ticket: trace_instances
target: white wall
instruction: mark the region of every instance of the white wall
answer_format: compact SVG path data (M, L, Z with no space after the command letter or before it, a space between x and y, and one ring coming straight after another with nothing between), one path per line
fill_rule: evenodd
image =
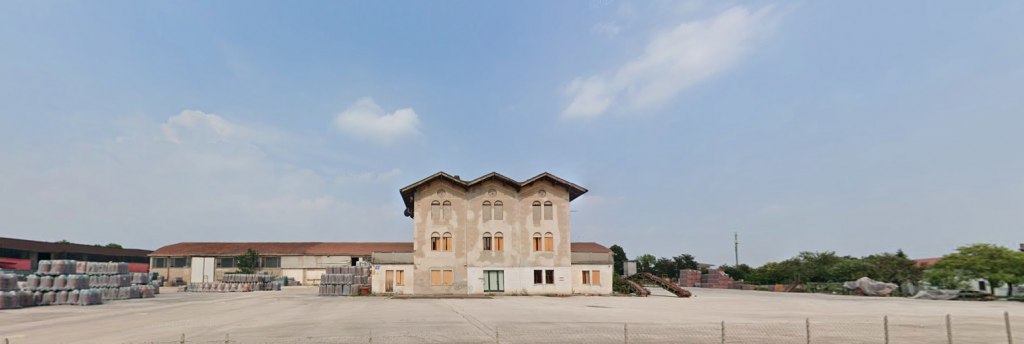
M410 264L384 264L380 265L375 265L371 277L371 293L385 293L386 273L387 270L400 270L404 271L404 285L400 286L394 286L394 294L412 294L414 289L413 277L414 269L414 265Z
M572 284L573 294L594 295L609 295L612 293L613 269L611 265L600 265L574 264L572 267ZM582 274L583 270L592 271L600 271L600 285L583 285Z
M504 270L504 295L572 295L572 288L571 267L489 267L485 268L479 267L468 267L467 272L467 294L484 294L484 270ZM555 278L555 284L533 284L534 270L554 270Z

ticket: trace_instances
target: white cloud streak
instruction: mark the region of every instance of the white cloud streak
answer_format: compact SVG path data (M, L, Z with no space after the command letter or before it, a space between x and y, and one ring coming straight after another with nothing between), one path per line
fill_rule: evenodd
M368 96L360 99L347 109L335 117L335 125L337 129L355 138L383 145L388 145L406 138L418 136L421 123L417 114L412 108L403 108L391 113L387 113Z
M642 53L610 73L578 77L566 86L565 94L572 99L561 114L568 118L595 118L605 113L612 107L624 102L627 107L633 109L646 109L662 105L679 93L732 67L761 39L771 32L777 18L771 6L752 11L741 5L728 9L709 19L684 22L672 28L653 35Z

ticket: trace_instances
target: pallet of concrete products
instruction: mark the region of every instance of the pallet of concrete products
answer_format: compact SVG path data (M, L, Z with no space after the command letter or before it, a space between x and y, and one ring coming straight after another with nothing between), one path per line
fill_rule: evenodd
M10 309L21 308L19 301L18 293L14 291L0 291L0 309Z
M132 273L130 274L131 278L131 284L136 285L145 284L149 284L150 282L150 275L147 273Z
M85 269L87 274L92 275L108 275L129 274L129 267L128 263L122 262L87 262Z
M0 274L0 291L15 291L19 289L18 284L18 280L17 275L11 274Z

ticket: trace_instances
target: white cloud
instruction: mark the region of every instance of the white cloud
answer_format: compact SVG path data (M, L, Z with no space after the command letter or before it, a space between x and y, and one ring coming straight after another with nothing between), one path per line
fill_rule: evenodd
M606 23L602 22L594 25L591 30L593 33L603 35L611 38L617 35L623 28L622 26L616 23Z
M403 108L391 113L387 113L369 97L364 97L356 102L346 110L337 115L335 122L336 127L343 132L356 138L381 144L390 144L405 138L419 135L421 123L417 114L412 108Z
M566 118L592 118L601 115L620 102L633 109L651 108L663 104L679 93L732 67L763 37L772 31L776 17L770 7L752 11L742 6L737 6L728 9L709 19L684 22L670 29L654 34L641 54L618 68L614 72L575 78L564 90L572 99L562 113Z
M182 142L181 132L185 129L186 133L205 135L218 138L225 138L242 135L245 130L225 120L220 116L193 110L185 110L179 114L171 117L164 123L160 126L163 134L166 139L172 142L178 143Z

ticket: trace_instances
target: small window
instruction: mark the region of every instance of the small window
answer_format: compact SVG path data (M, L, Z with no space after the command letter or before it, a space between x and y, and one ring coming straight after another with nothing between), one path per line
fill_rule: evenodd
M187 258L183 257L176 257L171 259L171 267L176 268L188 267L188 262Z
M441 277L441 270L432 270L430 271L431 275L431 284L432 286L436 286L441 285L442 278Z
M440 217L440 208L441 204L440 202L435 200L431 204L431 218L436 220L441 218Z
M493 248L494 246L494 251L498 251L499 252L503 251L504 246L503 239L503 234L500 232L496 232L494 235L494 243Z
M443 280L443 285L450 286L454 284L454 275L453 270L442 270Z
M534 270L534 284L543 284L543 270Z
M450 201L444 201L443 204L442 210L443 216L442 216L444 220L450 220L451 218L452 210L452 206Z
M261 267L266 268L280 268L280 257L261 257Z
M554 270L545 270L545 283L548 284L554 284Z
M549 232L544 234L544 251L552 251L554 250L553 239L553 234Z
M594 285L601 285L601 275L599 270L593 270L591 273L591 284Z
M533 251L541 251L542 249L542 238L540 233L534 233L532 239L532 244Z
M442 250L445 251L452 251L452 234L448 232L445 232L442 237Z
M553 218L553 206L552 202L548 201L547 200L544 204L544 220L552 220Z
M403 286L404 284L404 270L396 270L395 273L395 285L398 286Z
M483 235L483 250L487 251L491 251L492 249L492 236L489 232L485 232Z
M541 203L538 201L534 201L532 207L532 216L535 223L539 223L539 222L541 218Z
M585 270L583 271L582 272L582 284L585 285L589 285L591 284L590 275L590 271L586 270Z
M437 251L441 249L441 238L439 233L435 232L431 234L430 242L430 246L432 251Z
M503 203L500 201L496 201L494 202L493 211L493 219L496 220L503 220Z
M484 201L482 207L482 217L483 221L490 221L492 218L492 209L491 202L487 201Z
M233 258L219 258L217 261L217 267L224 268L232 268L236 267L236 258L231 257Z
M165 268L166 266L166 258L153 258L153 260L152 264L154 268Z

